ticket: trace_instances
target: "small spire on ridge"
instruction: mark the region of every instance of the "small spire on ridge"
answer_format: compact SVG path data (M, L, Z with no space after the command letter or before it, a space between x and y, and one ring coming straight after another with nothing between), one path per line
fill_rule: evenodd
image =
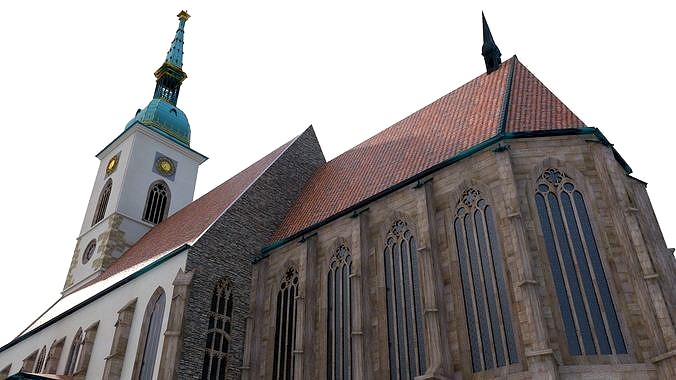
M489 74L494 71L500 66L501 62L501 53L499 49L494 41L490 30L482 10L483 38L482 54L484 58L487 72Z

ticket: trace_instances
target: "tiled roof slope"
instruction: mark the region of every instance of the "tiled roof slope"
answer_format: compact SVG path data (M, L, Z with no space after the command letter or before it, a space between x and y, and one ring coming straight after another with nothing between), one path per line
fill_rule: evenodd
M296 139L293 139L196 200L186 206L159 224L154 227L99 276L93 282L97 282L107 278L125 269L149 259L187 243L191 243L196 239L218 219L229 207L265 170L273 164Z
M527 132L585 127L584 123L524 66L514 56L514 72L511 86L509 108L506 126L506 132Z
M519 132L553 130L584 127L583 123L560 101L514 56L489 75L484 74L446 95L323 165L310 179L273 237L274 242L291 236L432 167L500 134L503 127L506 132ZM508 111L505 119L504 109Z

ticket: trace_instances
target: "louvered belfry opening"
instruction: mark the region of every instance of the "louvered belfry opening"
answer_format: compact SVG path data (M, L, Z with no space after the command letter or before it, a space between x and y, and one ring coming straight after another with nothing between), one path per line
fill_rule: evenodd
M94 217L91 224L92 226L99 222L104 218L110 196L112 188L112 179L109 178L104 185L101 191L95 212Z
M419 271L416 242L412 232L405 221L400 219L393 223L387 235L384 253L388 329L388 343L390 375L390 379L411 379L424 373L426 368L425 360L425 353Z
M508 289L502 254L497 234L495 217L491 207L478 189L470 187L464 191L458 204L453 224L459 261L466 321L473 372L478 372L519 362L509 303Z
M350 250L344 244L340 244L331 258L327 278L327 308L328 312L327 319L327 379L332 380L336 379L346 380L351 379L351 310L350 306L351 298L350 288L351 260Z
M574 355L598 355L625 354L627 351L599 252L583 196L569 176L558 168L548 168L538 179L535 200L555 290L557 297L569 354Z
M158 181L150 185L143 215L143 220L155 224L160 223L166 216L168 211L170 199L170 195L168 185L163 181Z
M295 345L296 313L296 301L295 299L298 294L298 273L295 268L289 268L283 278L277 296L276 319L276 324L273 369L273 379L282 380L289 380L294 378L294 363L293 350Z
M203 380L218 380L225 379L228 361L228 356L231 340L232 317L233 307L232 287L229 282L222 280L216 286L212 295L206 339L206 347L204 355L202 377Z

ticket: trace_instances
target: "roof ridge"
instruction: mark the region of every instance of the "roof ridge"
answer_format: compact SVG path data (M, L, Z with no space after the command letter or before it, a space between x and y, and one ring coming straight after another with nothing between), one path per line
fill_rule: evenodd
M431 102L426 104L420 108L391 124L387 127L374 134L362 141L330 160L326 162L327 164L352 151L358 148L370 140L372 140L386 131L401 124L415 115L417 115L434 106L440 101L459 92L475 82L482 77L488 76L488 74L484 72L468 81L451 91L440 96ZM506 64L516 58L516 54L515 56L502 63Z
M517 55L515 55L506 62L510 62L511 66L510 66L504 93L502 107L499 121L498 125L498 129L497 133L500 135L504 135L506 127L509 110L509 106L512 93L512 85L515 69L516 64L518 61Z
M224 213L228 211L231 206L241 198L243 194L247 192L248 189L269 170L271 166L275 164L288 149L303 135L309 130L313 130L311 125L301 133L286 143L279 147L274 152L279 150L274 159L272 159L268 165L258 173L258 175L250 181L246 187L230 202L216 218L214 218L210 224L204 228L202 232L192 239L190 243L194 244L198 240L222 217ZM255 165L258 161L251 166Z

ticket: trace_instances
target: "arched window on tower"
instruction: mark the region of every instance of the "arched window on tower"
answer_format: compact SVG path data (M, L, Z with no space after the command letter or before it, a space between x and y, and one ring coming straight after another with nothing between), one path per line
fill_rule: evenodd
M77 365L81 355L82 348L84 344L84 334L81 327L76 333L71 344L67 361L64 374L67 375L73 375L77 369Z
M327 380L340 379L347 380L351 379L351 326L350 289L351 259L350 250L344 244L340 244L331 258L328 271L327 302L328 315L327 322Z
M291 266L287 271L282 279L277 296L276 317L276 325L273 367L273 379L282 380L289 380L293 379L294 373L294 357L293 352L295 344L296 310L296 304L295 299L298 294L298 285L299 279L297 271Z
M153 183L149 188L147 198L145 205L145 209L143 213L143 220L155 224L160 223L167 215L169 207L170 197L169 187L165 182L160 180Z
M538 178L535 196L535 201L559 306L568 348L569 355L598 355L623 354L627 352L617 316L583 196L569 176L559 169L549 168Z
M112 179L109 178L104 185L99 196L99 198L92 222L92 226L99 222L104 218L106 211L111 192L112 188Z
M399 219L392 224L387 235L384 253L387 311L389 359L390 363L390 379L411 379L424 373L426 369L426 358L423 333L423 325L418 258L415 237L405 221Z
M510 312L507 282L505 278L504 263L498 238L493 210L477 189L469 187L464 191L459 201L453 225L460 267L465 314L473 372L477 372L518 362L518 358Z
M232 317L233 308L232 285L228 282L222 279L216 286L212 295L208 326L206 338L206 348L204 356L202 378L204 380L218 380L225 379L227 364L228 354L231 341Z
M150 298L146 308L141 329L136 358L134 365L133 378L139 380L152 379L159 346L163 316L166 300L165 291L159 286Z

